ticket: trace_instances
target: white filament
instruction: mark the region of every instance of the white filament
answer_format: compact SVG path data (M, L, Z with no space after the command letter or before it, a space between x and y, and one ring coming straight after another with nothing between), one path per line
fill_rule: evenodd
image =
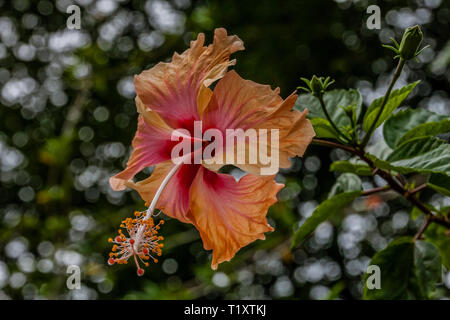
M176 173L179 168L183 163L181 163L174 165L174 166L163 180L156 193L148 209L147 209L145 217L144 216L143 221L145 221L151 218L155 209L157 203L165 187L170 180L172 176ZM144 234L145 225L141 225L136 235L134 247L134 250L137 252L139 248L139 244L142 238L143 232Z

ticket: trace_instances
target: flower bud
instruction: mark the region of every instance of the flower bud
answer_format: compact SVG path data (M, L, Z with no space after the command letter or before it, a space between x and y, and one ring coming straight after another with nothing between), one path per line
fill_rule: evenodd
M351 119L352 119L355 113L355 106L353 105L349 105L345 107L342 107L343 110L347 116Z
M324 79L323 77L318 77L314 75L311 79L312 80L309 80L305 78L300 78L307 84L307 88L305 87L298 87L298 89L301 89L308 92L314 96L320 99L321 99L323 95L329 86L334 83L334 80L332 80L328 77Z
M317 96L322 94L324 89L323 87L323 83L320 81L321 79L316 77L315 75L314 75L311 80L311 90L313 94L313 95Z
M405 60L409 60L415 57L417 54L423 38L423 35L418 25L414 26L406 29L403 36L398 50L400 57Z

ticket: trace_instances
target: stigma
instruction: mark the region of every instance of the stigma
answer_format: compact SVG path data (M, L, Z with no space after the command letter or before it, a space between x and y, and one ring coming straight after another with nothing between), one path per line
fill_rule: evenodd
M137 273L140 277L144 274L144 270L141 266L149 267L149 260L158 263L157 257L161 256L163 244L159 242L165 239L158 235L160 227L164 224L164 220L160 220L156 225L153 218L147 211L142 212L136 211L133 218L127 218L121 222L118 234L115 238L109 238L108 242L113 244L108 261L108 265L121 264L128 264L128 259L133 258L137 268Z

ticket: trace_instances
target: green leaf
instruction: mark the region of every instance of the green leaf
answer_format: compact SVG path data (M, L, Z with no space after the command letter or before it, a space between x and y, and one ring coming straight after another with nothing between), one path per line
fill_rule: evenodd
M409 284L410 271L413 260L413 247L411 238L402 237L397 239L392 242L384 249L376 253L370 261L370 265L377 265L380 269L380 278L381 282L380 289L369 289L367 285L370 275L366 272L363 278L364 289L363 294L363 299L373 300L380 299L398 299L406 296L407 291Z
M331 288L330 292L327 297L326 300L333 300L338 298L340 293L346 288L346 283L343 281L339 281Z
M299 245L305 240L307 236L313 232L320 224L328 219L331 215L340 213L344 209L350 205L354 199L358 197L362 193L359 191L349 192L341 193L336 195L332 198L326 200L319 205L313 212L311 216L307 218L305 222L296 232L292 241L291 248L297 247Z
M372 259L369 265L376 265L380 268L381 278L381 289L369 289L367 286L367 280L371 275L366 273L363 278L364 284L364 289L363 298L372 300L377 299L426 299L430 297L441 277L441 259L439 251L433 244L423 241L414 241L409 237L404 237L396 239L392 242L384 249L376 253Z
M446 119L438 122L430 122L422 124L410 130L398 141L398 145L399 145L413 138L420 137L430 136L434 136L443 133L450 132L450 119Z
M442 226L435 223L431 223L427 229L424 234L424 238L428 241L434 244L439 250L442 258L442 262L445 267L450 271L450 234L448 233L446 228Z
M337 179L335 183L332 187L329 193L328 198L329 199L338 194L345 192L358 191L362 191L363 189L361 179L356 174L350 173L345 173L340 175Z
M404 143L398 147L384 160L378 158L372 155L367 153L366 156L373 161L376 166L382 169L395 171L404 174L413 172L424 173L438 173L450 176L450 145L439 139L431 137L424 137L422 138L414 138Z
M424 241L414 241L415 248L414 253L414 269L416 278L418 282L418 286L421 291L421 297L429 298L431 294L436 288L436 283L441 279L442 271L442 262L439 250L431 243Z
M363 163L356 163L349 161L339 160L341 161L336 161L332 163L330 167L330 171L337 171L345 173L352 173L356 174L360 176L371 176L371 170L369 166Z
M329 122L328 120L320 118L313 118L310 120L316 134L317 139L318 138L332 138L337 139L338 135L335 130Z
M375 128L379 127L384 121L390 117L392 113L404 100L410 93L414 88L420 81L417 81L399 89L392 91L382 113L375 124ZM374 100L368 109L364 117L363 124L363 129L367 133L375 120L378 113L382 105L383 97L381 97Z
M420 209L415 206L412 209L411 213L410 215L412 220L416 220L419 217L424 214Z
M386 159L387 161L394 162L399 160L408 159L422 155L434 150L443 145L445 145L445 141L436 138L430 137L418 137L410 140L394 149L390 155Z
M420 109L409 109L399 112L388 119L383 128L383 132L384 138L389 147L394 148L398 145L414 137L431 135L435 135L444 132L445 128L435 129L426 125L425 128L420 128L420 126L429 122L434 123L449 118L446 116L436 114L425 109L418 108Z
M450 197L450 177L440 174L432 174L427 184L429 187L442 194Z
M342 107L346 107L351 105L355 105L355 110L356 118L358 118L361 112L362 106L362 98L358 90L352 89L349 90L339 89L325 92L323 99L328 112L332 120L339 128L347 126L351 126L351 121L344 111ZM294 109L303 111L304 109L308 109L308 118L312 119L317 118L327 119L323 112L318 99L310 94L301 94L297 100Z

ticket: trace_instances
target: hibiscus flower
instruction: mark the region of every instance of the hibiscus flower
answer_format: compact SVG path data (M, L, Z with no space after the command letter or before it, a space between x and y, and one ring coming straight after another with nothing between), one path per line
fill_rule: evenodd
M130 239L120 235L119 244L132 240L129 250L122 251L122 262L132 255L145 258L149 253L146 247L154 247L158 254L159 246L147 239L159 239L154 234L154 223L147 229L142 227L156 208L168 216L193 225L198 229L205 249L213 251L211 268L215 269L222 262L231 260L239 249L258 239L265 239L265 233L274 230L266 220L267 209L277 201L276 195L283 185L274 182L274 175L260 175L260 169L266 165L259 160L255 163L241 163L235 165L248 173L238 180L231 175L217 172L226 162L224 149L217 150L213 157L225 160L220 163L173 163L171 156L172 150L179 142L172 139L173 132L180 129L193 134L194 122L202 121L202 130L214 128L225 134L226 129L277 129L279 141L275 151L279 160L279 167L287 168L291 165L289 157L302 156L315 134L310 123L306 118L307 111L301 112L292 110L297 97L294 92L284 100L280 97L278 88L273 91L269 86L242 79L235 71L228 71L228 67L235 64L235 60L229 60L231 53L244 49L243 42L236 36L228 36L225 29L215 29L213 44L204 47L204 34L199 34L197 40L191 42L190 48L181 54L174 53L171 63L161 63L135 76L136 104L139 113L138 128L132 144L133 151L125 169L110 179L113 190L124 190L127 186L136 190L144 200L151 204L147 213L147 218L139 217L124 224L129 227ZM132 178L139 172L149 166L155 166L151 176L136 183ZM201 150L209 144L202 140ZM209 89L214 84L214 90Z

